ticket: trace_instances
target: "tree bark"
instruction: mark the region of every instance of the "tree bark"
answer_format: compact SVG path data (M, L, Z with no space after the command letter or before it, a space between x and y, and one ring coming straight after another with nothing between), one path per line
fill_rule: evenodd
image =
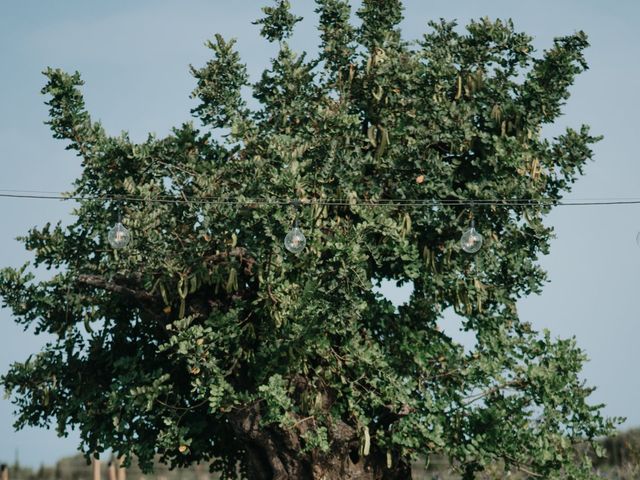
M330 452L320 455L296 453L292 452L267 449L261 450L253 445L248 453L250 464L250 478L260 480L408 480L412 479L410 463L403 461L397 461L391 468L387 468L386 461L386 454L381 452L371 453L368 457L354 459L349 455L343 455L339 452Z
M303 445L299 430L289 430L261 425L258 407L242 411L233 418L232 423L235 433L245 443L246 460L249 470L249 477L253 480L408 480L412 479L410 462L394 456L390 468L387 464L387 453L374 448L367 457L358 454L360 445L355 429L339 421L330 431L331 447L329 452L321 452L317 451L303 452Z

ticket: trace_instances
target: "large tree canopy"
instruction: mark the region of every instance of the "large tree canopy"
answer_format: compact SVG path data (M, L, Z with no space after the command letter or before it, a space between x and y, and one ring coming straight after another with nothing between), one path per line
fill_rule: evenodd
M316 0L322 42L316 59L294 51L287 41L299 20L281 0L258 23L265 39L279 43L279 53L254 85L231 42L217 36L208 45L214 56L203 68L194 68L197 125L184 124L165 137L134 144L127 135L111 136L85 111L80 76L49 68L43 93L47 95L52 133L80 156L84 171L74 184L74 222L34 228L22 240L35 257L23 268L2 270L0 293L20 324L54 336L41 351L14 365L1 379L17 406L17 427L55 424L60 434L75 425L87 455L110 449L150 466L155 454L174 467L207 460L227 479L407 479L413 458L445 453L468 479L495 461L546 478L589 478L589 463L575 446L609 432L613 423L587 402L591 390L578 376L585 357L573 340L555 340L518 319L517 300L540 289L546 277L537 260L548 251L552 230L542 220L579 175L596 139L585 125L548 139L540 131L559 116L575 76L587 68L583 55L588 40L583 32L556 39L549 49L536 56L529 36L515 31L511 21L478 20L461 29L445 21L432 23L421 41L410 43L401 38L402 6L400 0L363 0L355 27L347 0ZM440 327L445 311L456 311L477 342L470 351L454 341ZM384 279L413 284L411 299L397 310L374 287ZM282 242L296 215L292 200L300 200L300 224L308 245L299 256L286 251ZM460 250L459 239L472 214L486 244L475 256ZM120 216L133 237L127 249L112 250L105 234ZM493 199L529 199L532 203L516 206L482 204ZM37 282L32 272L41 266L52 270L51 278ZM251 109L241 93L250 86L258 106ZM454 204L474 200L476 208Z

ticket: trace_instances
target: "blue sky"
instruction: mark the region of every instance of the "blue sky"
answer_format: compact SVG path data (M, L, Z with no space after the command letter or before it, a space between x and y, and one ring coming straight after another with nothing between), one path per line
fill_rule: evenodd
M252 21L260 17L263 1L233 0L152 0L96 2L69 0L63 2L21 1L3 2L0 18L0 160L2 167L0 189L65 191L79 171L79 161L59 142L52 140L45 124L47 111L39 91L44 82L40 72L47 66L81 71L86 82L85 95L89 111L114 135L126 129L135 141L144 138L147 132L166 133L173 126L190 119L192 81L187 65L202 65L209 56L203 43L215 33L238 38L238 47L254 80L274 53L274 47L261 40ZM538 329L549 328L554 336L575 337L591 359L583 372L589 384L597 387L592 401L606 403L605 414L628 417L625 427L640 426L640 377L633 373L640 363L638 302L640 282L640 249L634 242L640 226L640 206L614 207L561 207L548 218L558 234L550 255L543 260L551 281L542 295L522 300L520 314ZM429 19L457 19L462 23L482 16L512 18L517 28L534 36L538 51L550 46L553 38L583 28L589 35L592 46L586 53L591 69L579 78L557 127L547 130L551 136L563 127L587 123L606 138L596 147L596 161L588 165L585 176L578 182L570 198L640 197L640 162L637 157L640 63L636 29L640 16L640 3L629 0L540 0L533 2L458 0L406 0L405 39L420 38ZM11 406L6 399L0 399L0 462L13 460L17 449L22 463L36 466L74 452L77 440L72 432L67 439L58 439L52 431L31 429L14 433ZM28 257L14 238L35 225L67 218L70 205L56 202L0 199L3 227L0 231L0 266L20 266ZM43 340L15 326L8 311L0 312L0 371L37 350ZM312 0L292 0L295 12L305 17L292 42L295 49L313 51L318 43ZM408 291L387 285L383 292L400 303ZM445 330L465 342L468 338L457 333L455 319L448 319Z

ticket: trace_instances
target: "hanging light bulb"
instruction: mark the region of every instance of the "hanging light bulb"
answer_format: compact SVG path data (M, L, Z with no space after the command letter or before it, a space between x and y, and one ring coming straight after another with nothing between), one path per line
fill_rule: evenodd
M294 224L293 228L289 231L285 237L284 242L285 247L290 253L298 254L303 251L306 245L306 239L302 231L299 227L299 216L300 202L296 201L292 203L296 210L296 215Z
M475 228L475 223L473 219L471 222L470 228L465 231L462 236L460 240L460 244L462 249L469 254L473 254L479 251L482 247L484 238Z
M306 245L306 239L303 233L299 227L295 226L289 231L285 237L284 243L286 249L292 253L297 254L303 251Z
M131 236L129 231L121 222L120 217L118 221L109 231L108 234L108 240L111 246L115 249L120 249L124 248L128 245Z

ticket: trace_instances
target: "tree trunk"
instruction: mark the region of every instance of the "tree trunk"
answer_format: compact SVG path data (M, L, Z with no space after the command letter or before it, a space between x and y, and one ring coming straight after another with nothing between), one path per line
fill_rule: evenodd
M411 480L411 468L409 462L403 461L397 461L391 468L387 468L386 461L386 454L378 453L354 460L350 455L344 456L338 453L330 452L320 455L285 452L266 452L254 447L248 453L250 463L249 478L257 480Z
M247 456L247 463L251 480L408 480L412 479L410 462L393 456L390 469L387 464L387 453L373 448L368 456L359 456L360 442L353 428L343 423L334 425L330 432L331 448L329 452L324 453L316 451L304 452L299 429L285 430L260 425L260 416L257 410L243 412L242 416L236 417L232 423L235 433L243 440Z

